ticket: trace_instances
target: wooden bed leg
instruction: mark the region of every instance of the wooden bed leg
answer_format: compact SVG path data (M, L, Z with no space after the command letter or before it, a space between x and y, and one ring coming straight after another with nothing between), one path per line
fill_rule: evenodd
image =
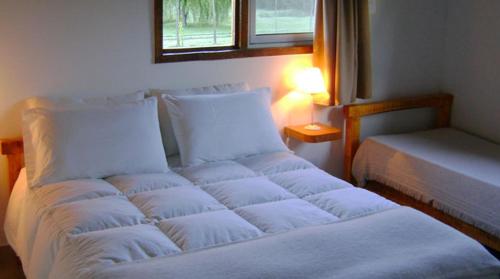
M353 183L352 172L352 165L355 154L359 146L360 142L360 118L346 118L346 134L345 145L344 168L344 179L349 182Z

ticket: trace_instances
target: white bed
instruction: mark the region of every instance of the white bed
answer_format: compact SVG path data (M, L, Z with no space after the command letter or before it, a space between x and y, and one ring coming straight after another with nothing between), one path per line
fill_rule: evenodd
M433 206L449 214L486 231L500 238L500 146L451 128L445 128L406 134L377 136L366 139L361 145L356 154L353 165L353 175L362 186L368 180L373 180L394 188L416 199L427 203L432 202Z
M276 278L420 278L497 277L500 272L500 263L477 242L417 211L399 206L372 193L352 186L321 171L308 162L288 152L263 154L234 161L223 161L185 168L175 168L175 172L163 174L134 175L113 177L103 180L80 180L58 183L37 188L27 188L24 170L20 175L11 197L5 228L9 242L21 258L27 278Z

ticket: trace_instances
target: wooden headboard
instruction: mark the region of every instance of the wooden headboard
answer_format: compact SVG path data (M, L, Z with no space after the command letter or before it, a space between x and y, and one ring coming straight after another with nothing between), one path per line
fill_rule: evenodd
M6 139L0 140L0 155L7 155L8 173L8 183L11 192L21 169L24 167L24 155L23 142L21 138L17 138L15 139Z
M450 94L441 93L437 94L398 99L369 103L346 105L344 108L344 115L346 119L346 132L344 162L344 179L352 183L352 165L354 156L360 144L360 139L361 117L388 112L411 109L422 108L433 108L437 110L437 115L435 125L437 129L450 126L450 119L453 96Z

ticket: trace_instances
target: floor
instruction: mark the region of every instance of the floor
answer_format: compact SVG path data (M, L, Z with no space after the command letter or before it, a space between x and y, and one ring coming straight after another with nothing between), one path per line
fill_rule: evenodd
M8 246L0 247L0 278L11 279L24 279L25 277L20 264L13 250Z

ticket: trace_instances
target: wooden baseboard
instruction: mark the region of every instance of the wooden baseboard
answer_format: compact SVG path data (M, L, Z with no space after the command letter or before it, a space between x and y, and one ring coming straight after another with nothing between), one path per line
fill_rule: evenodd
M365 188L399 204L411 207L423 212L456 229L494 250L500 251L500 238L494 236L484 231L445 213L433 207L432 203L425 203L417 200L390 187L374 181L369 181Z

